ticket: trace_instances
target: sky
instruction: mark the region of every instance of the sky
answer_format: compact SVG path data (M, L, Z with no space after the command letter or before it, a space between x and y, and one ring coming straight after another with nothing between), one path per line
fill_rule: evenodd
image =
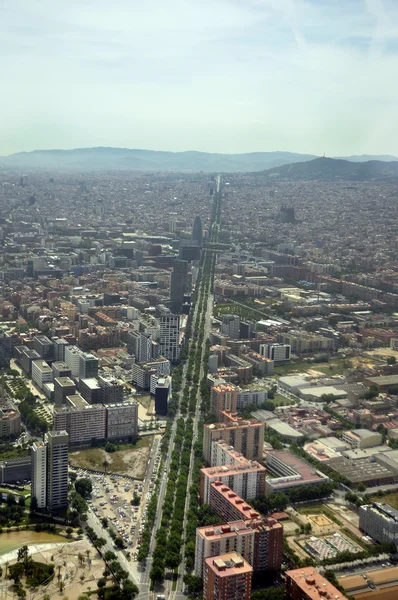
M231 153L281 150L334 156L354 154L398 154L398 0L0 0L0 155L39 149L108 146L178 151L189 150Z

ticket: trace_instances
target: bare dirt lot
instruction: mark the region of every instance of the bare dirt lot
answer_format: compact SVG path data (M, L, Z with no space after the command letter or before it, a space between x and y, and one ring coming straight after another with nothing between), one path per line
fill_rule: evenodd
M142 479L144 478L147 465L153 441L153 436L146 436L137 442L135 446L127 445L120 445L118 450L114 452L107 452L102 448L90 448L70 453L69 458L71 465L83 469L88 469L104 471L119 474L127 474L131 477Z

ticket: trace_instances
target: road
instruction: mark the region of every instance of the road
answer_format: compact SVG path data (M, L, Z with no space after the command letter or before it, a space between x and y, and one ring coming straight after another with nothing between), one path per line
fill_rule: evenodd
M183 528L184 532L186 529L190 498L189 491L192 484L193 469L194 463L194 455L193 448L198 436L198 425L200 418L200 388L199 385L196 400L196 405L197 409L193 421L193 438L190 463L189 469L187 489L187 495L184 515ZM178 577L176 590L172 592L171 599L179 600L186 597L183 593L184 587L183 579L185 572L185 535L183 539L183 544L181 549L182 561L179 566L178 571ZM213 312L213 295L209 293L206 312L204 336L204 340L208 339L210 333L211 323L211 316ZM204 362L203 360L206 349L205 344L203 345L201 357L201 366L199 380L200 382L204 374Z

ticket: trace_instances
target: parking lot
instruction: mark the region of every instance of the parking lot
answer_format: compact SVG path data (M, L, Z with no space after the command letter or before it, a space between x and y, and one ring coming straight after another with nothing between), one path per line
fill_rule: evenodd
M156 477L160 462L160 450L158 446L154 450L154 465L152 470L143 481L137 481L123 475L99 473L94 473L80 469L73 469L79 478L86 477L91 479L93 487L91 499L89 503L90 508L99 519L107 518L109 528L113 528L126 544L128 552L134 561L136 560L141 541L141 535L146 521L147 507L154 489ZM140 505L134 506L133 500L138 497Z

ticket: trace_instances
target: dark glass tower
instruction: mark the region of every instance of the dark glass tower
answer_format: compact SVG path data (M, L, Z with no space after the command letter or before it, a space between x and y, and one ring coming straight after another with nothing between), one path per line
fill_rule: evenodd
M203 241L203 233L201 220L200 216L196 216L194 220L192 231L192 240L195 241L201 246Z

